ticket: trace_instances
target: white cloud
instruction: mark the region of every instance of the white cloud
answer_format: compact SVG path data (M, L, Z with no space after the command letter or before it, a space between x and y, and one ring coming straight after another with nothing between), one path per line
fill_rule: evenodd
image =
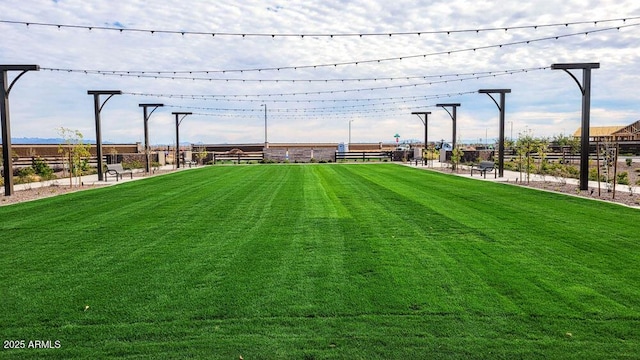
M507 95L507 121L512 121L515 132L528 128L543 136L573 132L579 123L580 95L574 80L560 71L542 70L489 78L383 90L348 92L343 90L426 83L438 79L361 82L224 82L122 77L43 71L27 74L16 83L10 98L13 136L54 137L58 126L81 130L87 139L95 137L93 101L86 91L92 89L118 89L128 92L176 94L255 95L335 91L324 94L194 100L123 95L112 98L103 108L103 139L118 142L142 141L143 133L141 102L154 102L198 108L189 111L213 115L192 115L181 126L181 140L196 142L263 142L264 128L261 103L269 104L269 141L294 142L339 142L348 140L348 121L352 119L352 141L392 141L396 132L404 138L422 139L424 128L412 112L421 109L434 112L430 118L430 139L451 137L451 120L443 110L431 107L437 102L460 102L458 132L464 139L497 138L497 108L485 95L473 94L437 100L400 101L409 96L476 91L480 88L511 88L513 93ZM187 3L157 1L152 4L141 0L90 2L77 0L24 2L17 0L6 0L1 20L180 31L295 34L392 32L503 27L640 16L640 6L633 1L504 2L484 1L373 1L271 2L248 0L233 2L191 1ZM271 38L161 34L44 27L0 23L0 62L34 64L51 68L164 71L173 70L211 70L284 67L389 58L487 46L586 31L623 24L619 23L472 33L366 37L281 37ZM215 74L194 74L185 76L252 79L319 79L372 78L465 73L547 66L556 62L601 62L601 68L593 71L592 116L593 125L626 124L638 119L638 95L633 86L637 82L640 56L635 43L640 26L528 44L368 64L292 70ZM167 106L153 113L149 131L152 143L171 143L175 140L174 108ZM395 100L346 102L335 100L389 98ZM201 108L238 108L246 111L214 111ZM630 19L626 25L640 22ZM308 108L316 110L291 112Z

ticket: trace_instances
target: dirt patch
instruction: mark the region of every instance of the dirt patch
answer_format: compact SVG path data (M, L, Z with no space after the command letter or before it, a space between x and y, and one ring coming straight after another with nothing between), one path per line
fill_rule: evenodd
M41 187L35 187L40 185L35 183L31 189L28 184L26 185L27 189L21 190L16 190L12 196L4 196L4 191L0 199L0 206L8 205L18 203L40 199L78 191L87 190L112 185L114 183L110 183L90 185L84 184L80 186L69 186L68 178L66 179L59 179L57 183L59 184ZM155 176L165 174L176 170L155 170L151 176ZM143 172L138 172L133 174L133 178L141 178L146 176Z
M640 192L634 192L630 193L617 190L616 192L608 191L605 184L603 183L599 192L597 187L590 187L582 192L577 184L564 183L556 181L530 181L528 184L526 181L516 182L509 181L510 184L566 194L622 204L634 207L640 207ZM634 162L631 166L627 166L624 162L619 162L618 167L618 173L624 171L628 172L631 184L635 184L640 178L640 163ZM452 174L451 169L446 167L434 167L429 169L445 173ZM469 172L466 169L460 172ZM551 179L554 177L548 176L547 179ZM639 188L636 184L635 189Z
M640 194L618 191L616 191L614 195L613 191L608 191L604 185L599 190L590 186L588 190L579 190L579 186L574 184L563 184L556 182L551 182L533 181L527 184L526 182L516 184L517 185L545 190L588 198L595 199L622 204L635 207L640 207Z
M86 185L69 187L69 185L64 186L60 185L49 186L15 191L12 196L2 196L0 199L0 206L8 205L18 203L40 199L83 190L100 187L97 185Z

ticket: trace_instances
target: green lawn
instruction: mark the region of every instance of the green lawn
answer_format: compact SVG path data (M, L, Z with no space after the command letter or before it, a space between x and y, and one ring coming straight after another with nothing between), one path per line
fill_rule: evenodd
M627 359L640 358L640 211L609 204L408 168L392 164L352 165L322 164L314 165L264 165L207 167L0 208L0 331L2 359L107 358L164 359L204 358L213 359L375 359L500 358ZM5 349L8 340L60 341L57 349Z

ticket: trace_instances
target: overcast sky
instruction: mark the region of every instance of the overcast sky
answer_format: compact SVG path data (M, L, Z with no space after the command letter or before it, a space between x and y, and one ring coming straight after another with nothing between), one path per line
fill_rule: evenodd
M380 0L352 1L171 1L1 0L0 5L0 64L37 64L44 70L24 74L10 92L11 137L58 137L57 127L80 130L87 139L95 139L93 99L86 90L122 90L125 94L111 98L102 110L102 141L126 143L144 140L142 103L165 103L150 116L149 132L151 144L167 144L175 142L175 117L170 112L191 111L180 126L180 141L212 143L256 143L264 141L264 109L267 105L268 142L348 142L350 121L352 142L393 141L396 133L405 139L423 139L424 127L413 111L429 111L429 139L451 139L451 117L435 103L460 103L457 113L459 138L492 141L498 137L498 109L488 96L476 93L481 88L510 88L506 103L506 137L530 130L536 137L572 133L580 126L581 96L576 82L563 71L544 69L554 63L599 62L601 67L592 71L591 126L626 125L640 118L639 66L640 4L635 0L560 1ZM140 77L84 73L80 70L105 71L139 71ZM80 26L72 27L41 26L33 23ZM139 94L177 95L172 97L143 96ZM108 27L124 31L100 30L95 27ZM505 70L533 69L507 74ZM9 82L18 74L10 71ZM604 21L624 18L628 21ZM582 71L575 72L581 81Z

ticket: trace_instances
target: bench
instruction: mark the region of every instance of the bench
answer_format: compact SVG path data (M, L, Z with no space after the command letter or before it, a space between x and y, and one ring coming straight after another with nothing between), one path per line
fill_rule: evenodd
M476 164L471 167L471 176L473 176L473 174L474 170L479 172L484 175L484 178L486 178L486 173L489 172L494 172L494 178L497 178L497 174L495 170L495 163L492 161L482 161L478 164Z
M133 174L131 170L124 170L121 163L117 163L119 164L107 164L106 166L107 168L104 174L105 174L105 182L107 179L107 174L114 175L116 176L116 180L117 180L122 178L124 174L129 174L132 180L132 178Z
M338 150L335 154L336 161L343 160L351 160L355 161L360 160L364 161L377 160L381 161L386 160L392 161L393 157L393 153L389 151L384 151L358 152L354 151L346 152L338 152Z

